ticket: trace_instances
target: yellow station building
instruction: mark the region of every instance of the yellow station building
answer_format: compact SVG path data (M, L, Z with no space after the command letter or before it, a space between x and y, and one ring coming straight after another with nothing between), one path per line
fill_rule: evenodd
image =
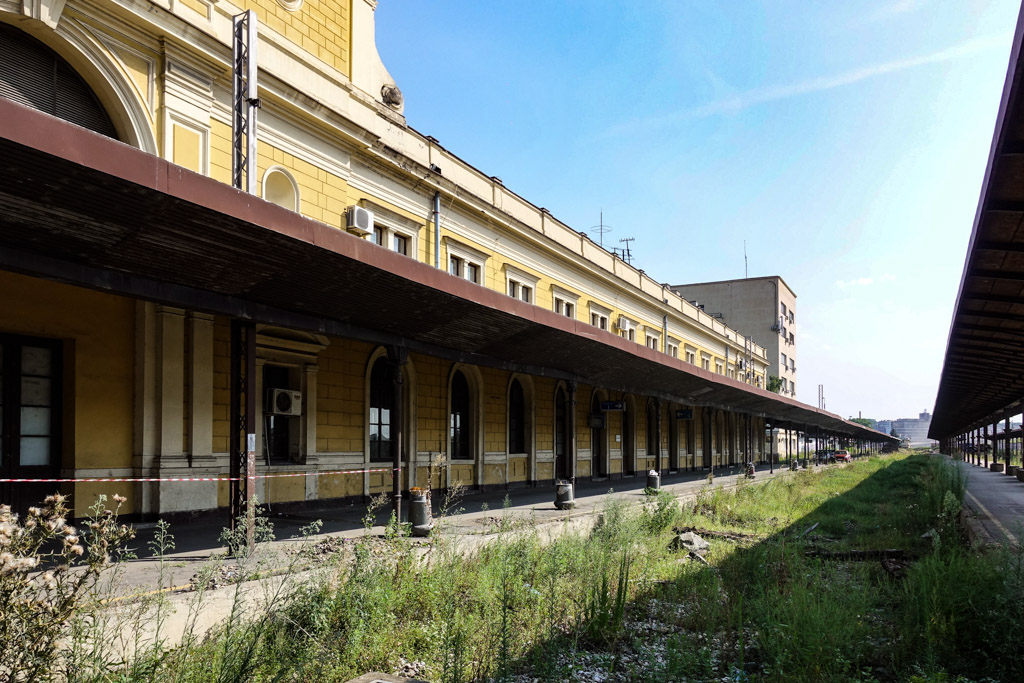
M0 0L0 378L0 479L223 478L232 470L232 320L255 324L255 467L260 477L256 494L266 502L301 506L357 500L391 487L393 448L399 448L401 487L548 485L557 478L618 478L654 469L667 472L765 459L767 421L879 441L841 418L764 391L767 351L504 186L407 125L400 91L378 56L374 35L375 0ZM257 198L232 188L232 18L247 9L259 18ZM60 482L81 515L99 492L126 495L128 512L141 517L213 510L229 505L228 481ZM59 484L3 481L2 500L24 507Z

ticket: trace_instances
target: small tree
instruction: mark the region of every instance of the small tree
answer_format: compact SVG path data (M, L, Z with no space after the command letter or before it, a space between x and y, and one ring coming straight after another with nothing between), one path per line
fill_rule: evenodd
M777 376L773 375L769 375L767 385L767 389L772 392L779 393L782 389L784 385L784 380Z

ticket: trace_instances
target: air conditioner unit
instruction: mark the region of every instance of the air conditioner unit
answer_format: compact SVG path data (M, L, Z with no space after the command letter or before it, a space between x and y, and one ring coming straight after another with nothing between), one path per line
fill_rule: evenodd
M359 235L368 235L373 233L374 225L374 216L373 212L365 208L353 205L346 209L347 230Z
M616 327L621 330L628 330L633 328L633 322L627 318L623 315L619 315L616 322Z
M272 415L285 416L301 416L302 395L300 391L273 388L269 390L267 400L265 407L265 412Z

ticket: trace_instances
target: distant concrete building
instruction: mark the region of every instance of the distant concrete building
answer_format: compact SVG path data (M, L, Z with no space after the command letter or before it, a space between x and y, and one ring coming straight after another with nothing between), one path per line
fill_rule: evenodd
M887 435L891 433L893 426L893 420L877 420L876 423L875 429Z
M766 349L768 362L767 374L779 377L781 381L780 394L796 398L796 318L795 311L796 295L781 276L771 276L675 285L670 287L684 298L703 308L706 313L722 319L724 323L737 330ZM787 453L785 437L776 434L776 447L783 456ZM796 453L801 446L793 435L788 452Z
M726 324L746 335L767 349L769 365L768 372L782 379L781 394L796 398L796 349L795 294L780 276L761 277L690 284L673 285L672 289L684 298L704 307L705 312L713 316L721 315Z
M931 415L926 411L920 413L918 418L908 418L898 419L893 421L893 428L898 436L909 441L912 446L921 445L929 445L931 442L927 435L931 424Z

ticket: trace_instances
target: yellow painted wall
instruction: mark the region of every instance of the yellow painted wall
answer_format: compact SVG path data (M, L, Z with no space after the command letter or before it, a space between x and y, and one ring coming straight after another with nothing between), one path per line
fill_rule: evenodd
M552 378L542 377L534 377L533 381L536 398L535 412L536 428L536 450L541 451L553 451L554 435L554 406L556 382ZM538 469L538 478L540 478L540 473Z
M511 482L523 482L527 481L528 475L528 458L510 458L508 465L508 480Z
M541 462L537 464L537 481L551 481L554 477L554 467L552 462Z
M506 371L489 368L481 368L481 373L484 381L482 401L484 413L484 446L485 452L494 453L505 453L507 449L507 389L510 373ZM485 480L487 475L485 470Z
M417 382L417 427L418 451L436 453L444 450L445 428L447 417L447 401L446 394L447 370L451 365L439 359L421 354L410 354L410 361L415 365Z
M214 320L213 333L213 349L214 353L213 364L213 404L212 445L214 453L226 453L229 449L230 431L229 427L230 411L230 323L228 319L218 315Z
M173 163L183 166L198 173L202 170L200 166L201 154L200 146L201 140L199 133L174 123L172 129Z
M6 272L0 270L0 332L64 340L64 417L62 466L66 468L126 468L132 465L135 303L130 299ZM96 493L131 495L130 486L77 485L73 502L76 515L85 514Z
M289 11L275 0L241 0L240 4L243 9L252 9L256 11L262 24L278 32L305 50L346 75L351 75L350 65L351 55L351 0L305 0L298 11Z
M268 503L275 503L300 501L305 499L305 477L280 477L265 479L264 498ZM287 470L275 471L274 474L287 474Z
M363 496L363 474L335 474L333 475L318 475L318 497L323 499Z
M374 347L367 343L344 339L332 338L330 344L320 353L317 385L317 452L363 453L364 449L365 393L365 378L368 359Z

